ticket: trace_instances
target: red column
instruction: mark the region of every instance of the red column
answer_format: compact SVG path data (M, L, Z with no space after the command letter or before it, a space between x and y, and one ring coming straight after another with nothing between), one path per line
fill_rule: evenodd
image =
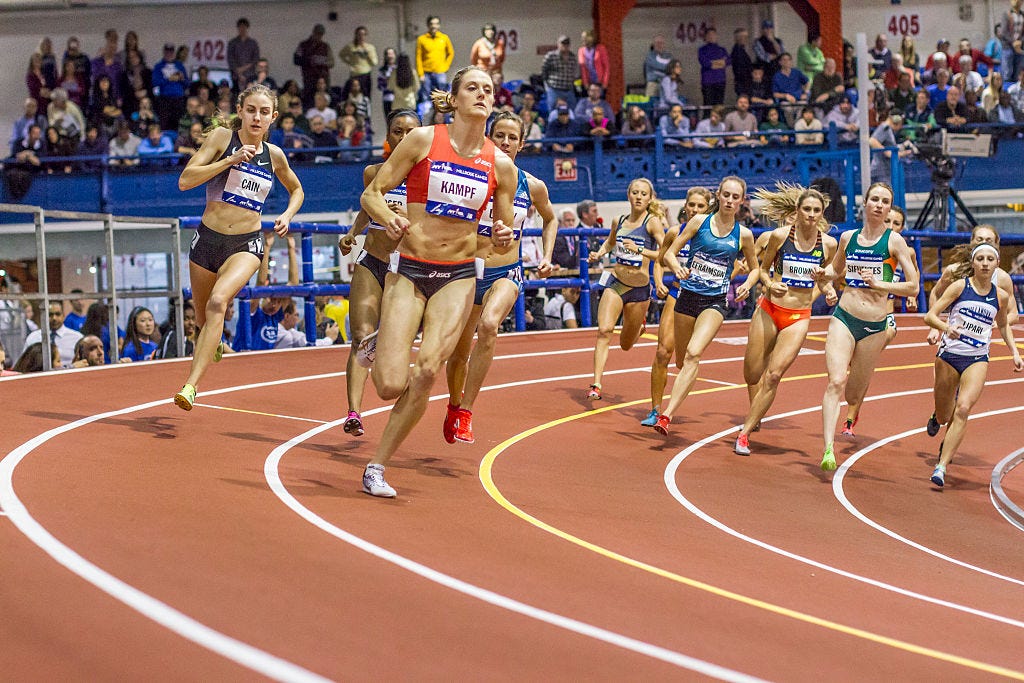
M822 38L822 50L826 58L833 58L837 65L837 70L842 71L843 63L843 43L841 9L841 0L788 0L792 8L804 21L809 29L817 29ZM806 36L790 38L790 45L800 45L805 40Z
M622 23L635 4L635 0L593 0L593 18L598 40L607 49L610 66L610 80L606 98L613 107L619 106L625 93L622 35Z

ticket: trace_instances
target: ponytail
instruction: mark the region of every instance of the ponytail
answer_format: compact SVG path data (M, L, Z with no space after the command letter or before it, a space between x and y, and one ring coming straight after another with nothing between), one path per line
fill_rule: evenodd
M828 222L824 217L824 210L830 204L829 199L819 191L813 188L804 188L798 185L779 180L776 184L776 190L758 189L754 194L755 198L764 202L760 212L762 216L780 225L790 222L795 216L799 208L806 199L811 198L816 199L821 202L823 211L815 226L818 231L824 234L828 234L830 227Z

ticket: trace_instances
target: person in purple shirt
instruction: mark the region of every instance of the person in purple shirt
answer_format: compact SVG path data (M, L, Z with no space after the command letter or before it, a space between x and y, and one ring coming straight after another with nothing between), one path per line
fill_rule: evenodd
M124 65L117 57L117 46L106 43L100 55L91 61L91 86L94 88L99 79L104 75L110 78L112 95L115 100L122 100L121 87L124 71Z
M701 87L704 106L723 105L726 86L726 69L731 63L731 58L729 52L717 43L717 33L714 27L707 29L705 33L705 44L698 49L698 58L701 69Z

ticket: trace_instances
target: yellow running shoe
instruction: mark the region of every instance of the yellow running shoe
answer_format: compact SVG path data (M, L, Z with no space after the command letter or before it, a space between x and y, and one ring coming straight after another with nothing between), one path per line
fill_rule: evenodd
M174 403L180 408L186 411L190 411L193 407L196 396L196 388L190 384L185 384L179 392L174 395Z
M837 465L832 446L828 446L825 450L823 456L820 467L823 471L830 472L837 469Z
M217 344L213 358L214 363L221 361L224 353L224 342L222 341Z

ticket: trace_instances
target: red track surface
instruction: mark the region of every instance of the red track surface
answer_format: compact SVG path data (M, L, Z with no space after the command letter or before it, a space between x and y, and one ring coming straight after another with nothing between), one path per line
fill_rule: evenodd
M769 415L805 411L770 421L752 437L753 458L733 456L731 433L692 447L740 422L747 406L739 359L706 364L668 439L637 425L646 412L652 344L610 355L604 401L590 405L584 398L592 361L593 331L502 337L496 359L474 416L477 444L447 446L439 433L445 403L440 396L387 471L399 499L377 500L361 493L359 478L388 414L366 416L367 437L355 440L342 433L345 349L231 356L210 372L194 411L184 414L167 401L90 421L91 417L168 398L187 372L176 361L2 381L0 391L10 413L0 437L0 548L0 670L4 679L252 680L255 672L277 677L464 679L670 679L742 675L779 680L962 680L1024 675L1024 545L1021 534L995 511L987 493L992 466L1020 445L1021 383L990 383L941 492L927 483L938 444L921 429L931 409L932 354L917 318L906 317L893 347L883 353L855 439L837 441L839 463L869 449L835 477L820 472L824 319L812 321L812 335ZM744 324L727 324L705 359L742 357ZM1006 359L991 363L989 381L1016 380ZM36 436L84 418L86 422L28 446ZM1023 499L1016 471L1004 484L1012 498ZM153 620L167 613L182 617L175 631ZM836 494L882 528L889 536L844 508ZM43 551L50 533L60 561ZM113 594L95 587L116 577ZM368 406L382 407L368 384ZM914 432L878 447L876 442L909 431Z

